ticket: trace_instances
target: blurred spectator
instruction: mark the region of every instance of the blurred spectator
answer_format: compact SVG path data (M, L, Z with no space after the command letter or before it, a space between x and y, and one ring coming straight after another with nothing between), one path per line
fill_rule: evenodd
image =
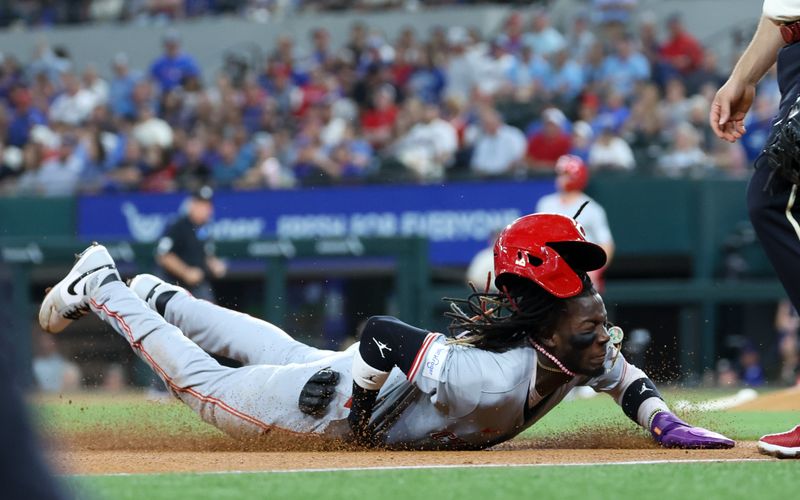
M717 386L730 388L738 386L739 382L739 378L737 373L730 361L727 359L721 359L717 361L716 370Z
M7 127L7 131L6 135L8 144L19 147L23 146L28 142L31 129L35 126L45 124L47 119L44 113L39 109L33 105L33 97L30 90L23 86L15 87L11 92L11 97L12 113L10 121Z
M600 76L606 88L613 89L627 97L631 95L637 82L646 81L650 76L650 67L646 58L635 49L633 39L628 35L624 35L616 44L615 53L610 55L605 59L601 69Z
M534 171L553 171L558 158L569 153L571 146L571 137L564 129L567 123L565 115L558 108L547 108L542 113L542 124L541 129L530 136L528 140L526 155L530 169Z
M746 346L742 351L739 358L739 362L741 367L741 379L742 383L750 387L759 387L764 385L765 381L764 372L760 360L760 354L753 346Z
M772 121L777 112L776 102L772 100L770 96L760 94L756 97L752 111L748 114L746 124L746 131L740 142L746 152L748 163L752 164L761 152L766 144L767 139L772 128Z
M505 176L511 174L521 166L525 156L526 148L526 140L524 134L518 129L503 123L502 118L496 110L488 106L481 109L480 114L480 126L473 129L469 135L475 135L469 141L473 147L470 165L471 171L481 177L488 177Z
M589 16L580 12L573 20L572 28L568 35L566 46L569 48L572 58L579 63L585 61L592 47L598 43L597 37L591 28Z
M598 135L589 149L588 159L588 163L592 170L620 170L629 171L635 168L635 161L632 150L626 141L619 136L613 123L607 122L600 126L600 130Z
M49 114L49 119L53 122L75 126L83 123L97 104L95 96L89 91L83 88L79 79L73 72L64 72L61 77L63 88L63 92L55 98L50 107Z
M492 96L509 93L511 89L511 85L508 80L507 76L514 63L514 58L505 51L499 39L495 39L489 45L488 53L480 57L474 67L474 80L478 91L485 96Z
M96 107L97 106L108 104L109 94L109 84L99 76L96 66L92 63L86 65L82 77L83 88L85 88L92 96Z
M164 51L162 55L153 62L150 68L150 76L159 84L160 92L165 93L182 84L186 78L200 76L200 70L196 62L193 57L181 51L180 42L180 35L174 31L169 31L163 36L162 40Z
M446 95L455 96L466 99L472 94L472 88L475 81L475 69L479 62L481 55L477 50L472 50L469 34L463 27L454 26L449 28L447 35L447 39L449 47L449 57L447 61L446 76Z
M425 102L439 102L446 83L444 71L441 69L443 65L441 61L437 60L437 54L429 50L421 51L420 58L420 62L414 65L406 83L407 95L415 97Z
M566 46L566 41L564 35L551 25L549 16L543 9L534 14L531 24L531 30L523 36L523 43L535 48L536 51L546 57L560 50Z
M800 361L800 343L798 340L798 331L800 331L800 318L789 300L784 299L780 301L776 310L775 319L775 326L778 336L778 350L781 364L780 369L780 379L782 383L792 386L797 384L799 380L798 368Z
M397 119L398 110L395 104L396 92L392 87L387 85L377 88L372 97L372 106L361 114L361 124L366 140L374 147L379 148L389 143L393 137L395 124Z
M701 67L691 73L686 79L687 92L692 95L702 93L706 88L717 89L724 83L725 78L718 67L718 59L715 53L710 50L704 53Z
M115 115L126 118L131 118L135 116L136 109L133 100L133 90L138 78L129 68L128 58L125 53L117 53L112 60L112 69L113 75L109 85L109 105L111 110Z
M224 139L220 145L219 150L219 156L216 162L212 166L212 178L215 186L225 188L231 188L239 178L243 176L249 167L246 156L232 139Z
M534 51L534 48L528 45L523 45L518 55L513 58L508 71L507 77L510 83L516 90L516 95L517 99L523 102L538 96L545 89L545 85L549 82L551 72L549 62Z
M20 178L17 187L20 194L51 196L70 196L77 193L81 182L81 178L84 168L83 156L84 152L80 148L78 138L71 133L60 138L56 136L52 139L54 148L51 156L47 158L43 157L37 161L41 164L27 165L32 168L24 172Z
M700 147L700 135L691 124L685 122L676 126L672 143L667 151L660 159L658 165L661 172L670 177L676 177L684 175L690 175L694 176L701 175L711 166L708 156Z
M667 21L667 26L669 33L669 37L660 50L660 55L663 60L671 66L674 70L683 75L687 75L701 67L703 60L703 49L697 40L685 30L680 14L672 14Z
M570 57L570 53L568 49L564 48L553 53L551 57L552 63L549 77L547 79L547 86L549 91L555 94L560 101L566 103L574 99L583 89L585 84L583 71L578 63Z
M589 124L583 121L578 121L573 124L571 140L571 145L570 154L579 157L586 163L588 160L590 149L593 142L594 136L593 130Z
M37 326L33 328L34 342L34 354L32 365L34 379L39 390L46 393L76 392L80 387L82 374L77 364L66 359L59 351L53 335L42 332Z
M442 178L446 167L450 166L458 144L457 134L453 126L441 118L439 106L434 103L426 103L423 107L422 120L411 127L407 133L398 139L397 143L393 146L395 157L420 180L437 180Z

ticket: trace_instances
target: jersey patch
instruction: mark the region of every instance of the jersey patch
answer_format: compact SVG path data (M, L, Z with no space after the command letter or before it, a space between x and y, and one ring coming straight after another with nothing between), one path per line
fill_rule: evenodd
M450 349L450 346L442 343L435 343L430 346L429 351L423 366L422 371L423 376L440 382L444 380L441 377L446 357Z

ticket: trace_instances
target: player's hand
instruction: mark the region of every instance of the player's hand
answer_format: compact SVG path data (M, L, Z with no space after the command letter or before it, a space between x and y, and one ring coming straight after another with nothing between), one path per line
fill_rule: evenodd
M208 265L212 275L216 278L220 278L224 277L227 271L227 266L224 261L216 257L208 258Z
M652 418L650 429L653 438L664 447L690 449L731 448L735 445L734 441L720 434L698 427L693 427L683 421L673 414L662 410Z
M745 132L744 119L752 104L755 94L755 85L746 83L735 79L730 79L718 91L712 103L709 118L709 123L716 136L729 142L734 142L742 137Z
M191 286L195 286L199 284L204 280L205 274L202 269L195 267L191 267L186 270L183 280L187 285Z

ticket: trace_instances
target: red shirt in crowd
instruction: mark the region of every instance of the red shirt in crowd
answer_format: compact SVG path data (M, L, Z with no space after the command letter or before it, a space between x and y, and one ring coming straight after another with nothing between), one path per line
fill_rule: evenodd
M529 161L534 162L552 163L554 168L556 162L559 157L570 152L571 144L571 139L570 135L562 132L553 136L549 136L542 131L540 131L529 137L526 155Z
M678 70L683 73L687 73L695 70L702 66L703 54L703 49L699 42L687 32L682 32L675 35L661 47L660 53L661 57Z
M362 113L361 118L362 129L366 137L371 142L373 146L382 146L384 142L390 138L397 118L398 110L396 106L391 105L382 109L368 109Z

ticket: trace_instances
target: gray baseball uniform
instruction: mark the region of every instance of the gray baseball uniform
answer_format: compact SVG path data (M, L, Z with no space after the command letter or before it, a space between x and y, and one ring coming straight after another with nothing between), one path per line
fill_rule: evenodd
M125 338L139 355L163 378L174 394L207 422L234 436L253 436L281 430L289 432L347 439L350 433L347 421L352 384L351 365L357 344L342 352L321 350L302 344L274 325L179 292L167 303L164 319L119 281L88 291L92 310ZM385 420L380 440L390 448L417 449L481 449L511 438L539 420L565 397L572 387L584 384L612 395L619 403L628 385L646 375L619 356L613 361L616 349L609 346L606 359L606 373L594 379L580 376L543 398L534 391L537 369L535 349L522 347L499 353L449 343L443 335L430 333L422 345L408 374L395 368L380 393L385 402L375 410L375 418ZM298 397L308 378L326 366L342 374L327 414L319 419L302 413L298 407ZM221 355L243 362L242 368L222 367L208 353ZM646 427L651 405L642 404L637 420Z

